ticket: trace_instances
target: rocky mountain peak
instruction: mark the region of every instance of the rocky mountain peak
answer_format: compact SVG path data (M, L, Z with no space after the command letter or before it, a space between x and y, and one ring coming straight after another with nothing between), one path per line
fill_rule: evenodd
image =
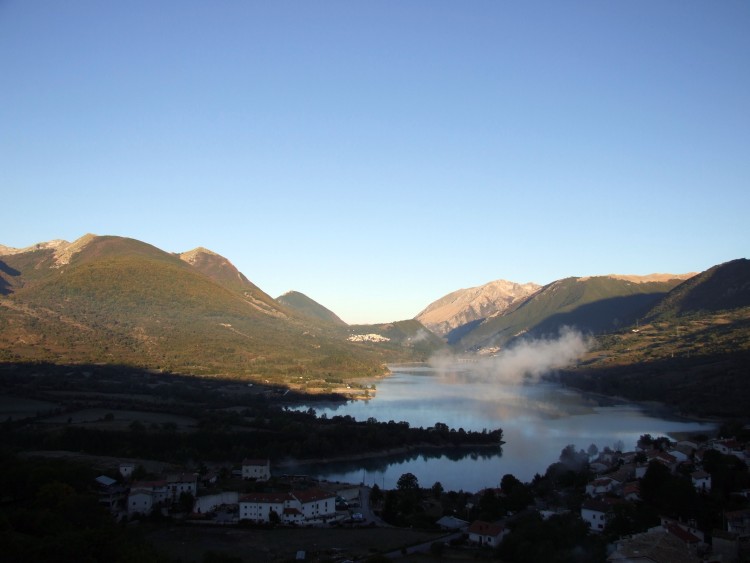
M53 250L54 262L52 267L58 268L69 263L72 257L79 252L93 240L98 236L94 234L88 233L71 243L65 240L59 239L37 243L28 247L22 248L14 248L0 245L0 255L9 255L20 254L42 250Z
M484 285L455 291L432 303L415 317L419 321L436 334L445 335L452 330L467 323L499 314L503 312L516 303L537 291L541 286L535 283L528 283L522 284L505 280L495 280Z
M180 259L190 264L194 265L201 255L205 255L223 258L218 254L206 248L202 247L198 247L191 250L179 254Z

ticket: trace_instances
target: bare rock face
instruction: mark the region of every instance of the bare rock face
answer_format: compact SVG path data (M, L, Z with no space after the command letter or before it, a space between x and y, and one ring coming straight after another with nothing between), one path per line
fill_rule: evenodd
M458 327L473 321L500 314L509 308L537 291L541 286L534 283L521 284L503 280L498 280L476 287L457 290L432 303L414 318L419 321L436 334L443 336Z
M41 242L31 246L19 249L0 245L0 255L8 255L21 254L41 250L50 249L54 251L54 262L52 267L58 268L69 263L72 256L79 252L87 245L96 238L96 235L88 233L84 235L75 241L71 243L65 240L57 239L51 241Z

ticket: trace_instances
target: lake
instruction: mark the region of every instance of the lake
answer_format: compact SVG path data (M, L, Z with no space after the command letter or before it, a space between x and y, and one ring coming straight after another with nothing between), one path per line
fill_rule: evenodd
M387 489L394 488L399 477L406 472L414 473L422 487L430 487L438 480L446 490L478 491L486 487L498 486L502 476L509 473L524 481L530 481L536 473L543 474L547 467L557 460L563 448L570 444L585 450L593 443L601 450L621 442L626 451L633 450L639 437L646 433L656 436L676 433L709 434L716 428L714 424L687 420L670 416L669 411L598 396L587 395L552 382L532 381L525 383L501 381L472 370L472 365L456 365L447 371L418 366L391 366L392 376L378 381L376 397L370 400L312 406L320 416L350 415L358 420L407 421L413 427L431 427L438 421L456 429L475 430L503 428L504 446L469 453L465 450L427 451L405 455L335 463L302 465L294 468L293 472L314 475L334 481L376 484Z

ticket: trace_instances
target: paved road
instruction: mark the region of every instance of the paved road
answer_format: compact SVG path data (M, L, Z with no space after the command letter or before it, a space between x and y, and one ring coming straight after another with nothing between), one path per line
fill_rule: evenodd
M371 507L369 498L370 496L370 487L364 486L360 486L359 491L359 500L360 508L352 512L359 512L363 515L364 523L368 523L372 522L379 527L389 527L390 525L383 521L379 516L375 514Z

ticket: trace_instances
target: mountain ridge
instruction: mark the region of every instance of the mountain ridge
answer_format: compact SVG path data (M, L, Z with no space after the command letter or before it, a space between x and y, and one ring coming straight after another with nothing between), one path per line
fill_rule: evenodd
M694 276L675 288L647 315L648 319L662 317L679 316L702 311L713 312L750 306L750 260L742 258L716 265Z
M640 281L636 282L609 276L590 276L585 278L571 277L551 282L499 314L485 319L469 327L459 328L448 334L449 343L462 349L485 350L491 352L521 336L543 336L557 333L563 326L572 326L584 331L594 333L610 331L631 323L644 314L662 297L670 290L683 282L678 276L666 282Z
M276 338L284 356L291 359L294 350L310 348L309 338L320 338L334 346L339 359L362 353L383 363L402 346L424 355L438 347L437 340L423 330L433 330L460 351L491 351L520 337L551 335L565 324L593 333L609 333L651 315L673 315L704 308L750 304L750 260L740 259L718 265L699 274L615 274L564 278L543 286L498 280L476 287L454 291L428 305L414 319L414 327L405 321L373 325L347 325L332 311L299 292L289 292L274 299L249 280L227 258L202 246L181 253L168 253L148 243L122 237L87 234L71 242L58 239L18 249L0 245L0 295L6 329L10 318L34 342L31 319L50 327L56 318L70 330L92 333L99 329L125 348L145 356L178 333L187 340L191 321L215 345L224 337L215 331L232 333L231 353L245 358L271 355ZM239 341L246 341L271 335L261 354L244 352ZM56 342L51 328L46 335L56 344L44 359L65 349L64 338L80 343L81 338L65 333ZM308 335L303 344L295 343L289 332ZM353 334L358 348L340 347ZM151 316L137 311L137 306L151 308ZM707 303L715 295L723 295L723 300ZM6 341L6 355L14 348ZM383 338L367 340L370 333Z
M330 323L341 326L346 326L348 325L333 312L301 292L291 290L277 297L275 301L286 307L295 310L301 314L321 321Z
M456 290L433 302L414 317L438 335L444 336L459 326L503 312L514 304L538 290L541 286L532 282L523 284L504 280L495 280L479 286Z
M71 243L40 244L24 249L2 250L0 265L0 362L49 361L57 363L113 363L199 375L221 373L237 377L286 381L292 373L331 374L348 377L381 375L385 370L383 356L374 346L348 342L345 331L335 330L298 315L280 305L237 271L226 258L201 248L180 255L164 251L144 242L122 237L90 235ZM411 350L394 350L392 357L411 358ZM59 264L59 250L69 250L65 263Z

